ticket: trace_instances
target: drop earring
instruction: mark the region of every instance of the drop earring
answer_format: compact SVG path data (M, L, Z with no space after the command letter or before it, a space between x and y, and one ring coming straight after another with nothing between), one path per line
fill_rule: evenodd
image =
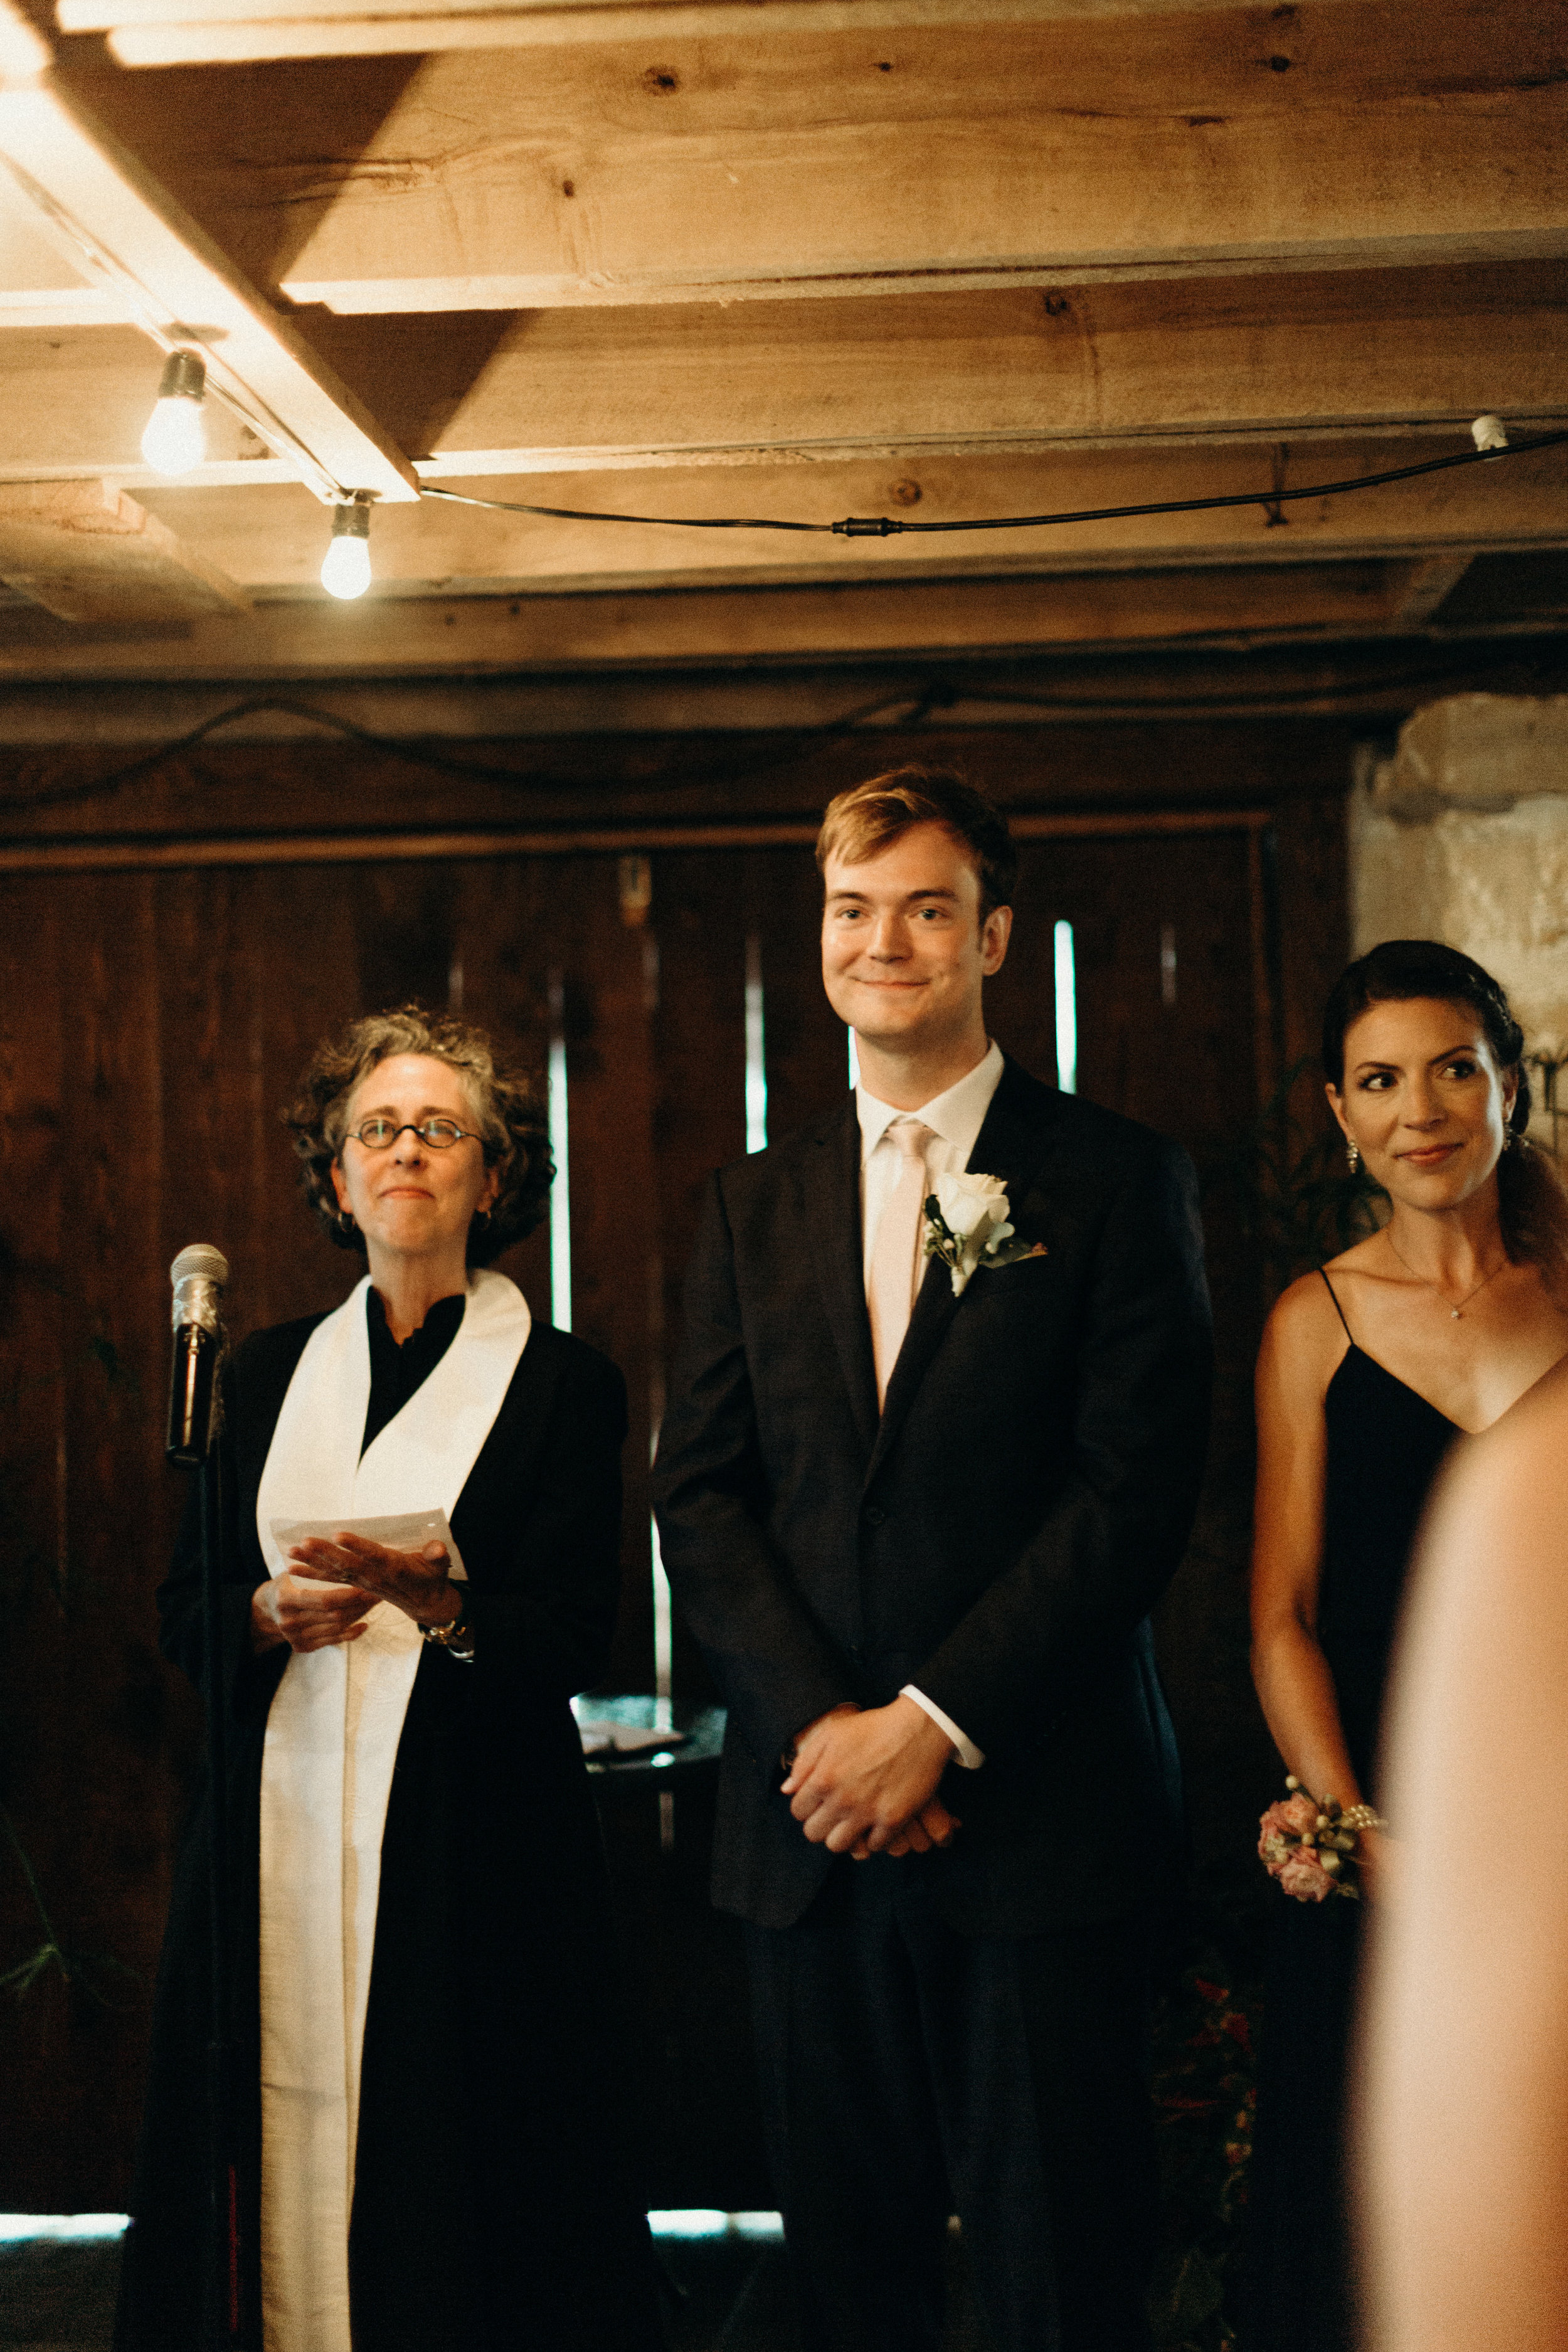
M1346 1156L1350 1171L1353 1174L1359 1171L1361 1164L1361 1152L1357 1143L1353 1138L1347 1138Z

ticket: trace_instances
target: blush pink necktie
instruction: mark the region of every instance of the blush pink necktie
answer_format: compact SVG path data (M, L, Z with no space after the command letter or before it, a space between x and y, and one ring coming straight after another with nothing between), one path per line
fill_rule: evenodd
M935 1131L916 1120L900 1120L889 1126L885 1134L900 1154L901 1165L878 1225L868 1278L868 1297L879 1406L910 1319L916 1282L917 1255L924 1202L931 1188L923 1154Z

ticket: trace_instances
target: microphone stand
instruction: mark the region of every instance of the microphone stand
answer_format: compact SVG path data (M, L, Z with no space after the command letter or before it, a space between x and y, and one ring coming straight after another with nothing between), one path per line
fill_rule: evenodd
M216 2352L233 2352L240 2341L239 2231L237 2177L234 2147L231 1970L232 1899L228 1857L228 1727L223 1633L225 1539L221 1379L223 1335L213 1296L199 1325L176 1330L166 1454L171 1463L197 1469L203 1610L203 1693L207 1726L209 1927L211 1992L208 2042L210 2263L204 2304L203 2339Z
M224 1502L222 1453L215 1441L199 1473L204 1604L204 1692L208 1729L209 1826L209 1924L212 1969L211 2031L208 2053L212 2136L212 2194L216 2291L211 2341L222 2352L237 2344L240 2332L238 2196L232 2124L231 1902L228 1860L228 1744L223 1633ZM215 1432L216 1427L218 1371L215 1366Z

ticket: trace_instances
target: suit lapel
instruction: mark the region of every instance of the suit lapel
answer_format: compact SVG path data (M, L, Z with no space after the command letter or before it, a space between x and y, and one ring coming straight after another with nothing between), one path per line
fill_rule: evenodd
M1048 1118L1040 1117L1040 1101L1049 1108L1055 1102L1048 1089L1037 1086L1009 1056L966 1167L969 1171L999 1176L1005 1184L1011 1207L1017 1210L1048 1145ZM949 1268L934 1259L928 1264L901 1349L890 1377L868 1472L868 1486L876 1475L909 1412L921 1381L963 1299L953 1296ZM980 1270L971 1277L971 1284L996 1277Z
M817 1133L807 1173L805 1198L816 1270L839 1356L856 1422L868 1454L876 1442L878 1426L875 1368L865 1295L860 1208L860 1130L853 1096L842 1114Z

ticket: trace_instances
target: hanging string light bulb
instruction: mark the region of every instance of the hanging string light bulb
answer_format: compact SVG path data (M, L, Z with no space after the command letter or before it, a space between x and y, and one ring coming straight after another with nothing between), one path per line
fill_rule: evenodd
M141 449L146 463L165 477L174 478L191 471L205 455L204 408L205 383L205 362L197 352L181 348L169 353L163 367L156 404L142 437Z
M370 585L372 575L368 546L370 507L366 494L357 492L352 501L335 505L331 541L321 569L321 585L334 597L346 601L360 597Z

